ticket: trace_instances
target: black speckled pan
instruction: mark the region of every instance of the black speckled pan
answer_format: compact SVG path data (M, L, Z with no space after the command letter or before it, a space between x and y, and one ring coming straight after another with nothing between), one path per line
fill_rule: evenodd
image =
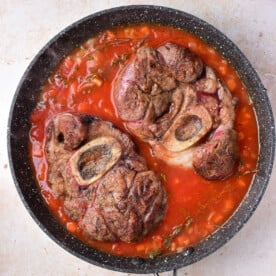
M108 10L91 15L73 24L61 32L48 43L36 56L24 74L17 89L10 111L8 130L8 148L10 165L17 189L27 209L43 231L62 247L68 251L86 261L104 268L131 273L149 273L167 271L189 265L209 255L223 245L238 232L254 212L267 186L273 166L275 143L274 123L271 108L266 92L257 74L241 51L222 33L202 20L183 12L163 7L151 6L127 6ZM237 211L220 229L192 250L187 250L182 253L152 259L125 258L103 253L86 245L74 237L62 227L48 210L40 194L32 170L28 150L29 131L30 127L29 116L35 106L41 87L47 79L50 73L65 55L69 53L78 45L88 38L96 35L102 31L117 26L140 22L155 23L176 27L197 35L220 52L233 66L239 74L246 87L254 105L259 127L260 154L258 164L258 170L250 189Z

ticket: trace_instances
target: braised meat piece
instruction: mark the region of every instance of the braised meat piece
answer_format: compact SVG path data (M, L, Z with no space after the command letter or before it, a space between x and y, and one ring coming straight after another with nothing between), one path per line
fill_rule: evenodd
M229 90L219 81L217 83L218 88L217 92L220 105L219 116L215 122L219 122L219 125L216 129L211 137L207 142L196 148L193 157L193 166L200 175L209 180L221 180L233 174L238 160L237 139L236 131L233 129L235 116L235 107L237 103L236 97L233 99Z
M128 80L122 82L122 87L120 88L120 92L117 94L116 99L117 104L120 117L124 120L129 121L134 121L138 120L143 119L146 113L149 103L149 99L147 95L142 92L136 84L132 83L128 84L130 85L125 86L125 83L128 83Z
M119 116L124 120L128 122L128 126L131 131L136 132L139 137L146 141L150 139L157 138L165 132L168 125L170 125L172 117L175 115L175 111L180 105L179 101L182 101L182 95L179 97L182 92L176 91L172 91L176 86L176 81L164 63L160 60L160 56L157 51L150 47L141 47L138 50L135 58L125 67L120 75L120 80L117 84L114 93L114 100ZM157 133L155 129L159 130Z
M186 83L194 81L200 76L203 68L203 63L199 57L198 57L186 48L180 46L173 43L167 43L161 46L157 50L161 55L165 63L168 67L170 71L175 79L181 82L185 82Z
M157 157L170 164L174 164L186 167L194 167L197 172L206 179L221 179L229 176L234 172L237 156L237 142L235 136L234 125L236 100L218 77L212 68L204 65L201 59L184 47L173 43L166 43L158 48L142 47L137 51L136 55L119 74L113 94L114 102L119 115L125 122L130 132L151 145L153 153ZM212 161L212 173L205 173L210 170L209 160L217 160L218 155L222 156L225 152L225 158L217 162ZM226 169L219 168L223 162ZM218 135L222 131L223 135ZM229 148L224 145L229 144Z
M52 189L55 194L59 195L64 193L64 181L62 173L65 169L67 161L72 151L80 145L84 140L88 130L86 125L81 123L78 117L76 117L69 113L63 113L53 119L49 124L47 129L46 138L47 142L46 149L47 156L49 164L55 164L49 166L48 171L49 171L48 180L52 185Z
M236 132L232 129L225 129L217 129L212 139L194 151L193 160L193 165L198 174L209 180L221 180L231 175L234 171L237 160L237 141Z
M137 154L134 144L127 135L118 130L110 123L91 116L67 113L63 113L56 116L48 125L47 132L46 152L49 166L48 173L48 180L55 194L63 200L66 213L73 219L77 221L84 234L99 241L115 241L120 240L128 242L139 240L156 227L164 217L166 206L166 193L159 179L154 172L148 170L144 158Z
M127 242L135 241L142 238L157 225L162 220L164 213L165 199L166 197L163 189L160 189L160 181L152 171L145 171L137 173L124 166L116 166L113 170L109 171L105 177L100 182L95 195L95 200L93 206L90 205L89 210L81 219L80 224L86 233L93 238L96 234L98 240L106 240L105 237L107 234L110 236L109 240L121 240ZM94 222L104 219L107 225L98 225L98 223L89 223L92 215ZM103 230L98 228L106 227L106 231L101 231Z
M205 68L205 76L198 80L195 85L197 91L204 92L209 94L213 94L216 93L218 84L217 78L215 73L212 68L211 68L207 66Z
M161 63L161 62L157 51L150 47L145 46L138 49L136 55L134 62L134 78L137 84L141 90L147 93L151 93L154 84L156 84L163 90L170 90L174 88L176 84L175 83L175 79L173 78L171 73L165 65Z
M136 136L143 140L148 142L152 141L156 139L160 139L165 133L171 124L176 115L179 111L182 105L184 98L184 87L180 87L171 92L164 92L156 96L151 96L147 111L144 117L140 120L127 122L127 126L130 131Z
M187 49L172 43L168 43L155 50L150 47L143 47L139 48L134 59L130 61L120 74L113 93L115 105L119 115L123 120L127 121L127 125L130 131L137 136L145 141L150 142L154 140L159 139L164 135L181 109L183 110L183 103L185 98L185 106L189 103L190 95L184 82L196 80L202 72L203 64L201 60ZM195 92L193 97L196 98Z
M199 104L204 106L207 110L211 116L213 121L212 128L215 129L220 125L221 121L219 114L220 108L219 103L219 99L218 101L217 97L204 94L205 93L199 93L198 91L198 102Z

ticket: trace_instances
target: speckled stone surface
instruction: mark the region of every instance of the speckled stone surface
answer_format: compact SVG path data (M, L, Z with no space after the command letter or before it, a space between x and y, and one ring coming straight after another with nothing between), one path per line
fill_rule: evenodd
M247 60L233 43L222 34L206 23L188 14L179 11L166 9L159 7L127 7L119 11L114 9L111 16L109 12L102 12L82 20L63 31L43 48L28 68L19 85L14 100L10 115L10 128L8 137L11 167L17 181L18 190L32 216L43 230L61 246L77 256L87 261L105 268L110 268L120 271L138 273L146 273L171 270L175 268L179 268L195 262L208 255L227 242L238 231L249 218L257 206L264 192L271 173L274 156L275 139L274 134L275 133L272 113L265 89L256 73ZM234 216L219 230L207 240L202 243L188 254L185 252L167 257L163 257L153 260L131 259L115 257L89 248L66 232L55 220L45 206L36 187L30 166L26 157L28 153L28 138L29 122L28 117L34 106L41 86L47 78L49 73L63 56L88 37L92 36L103 29L118 25L141 21L148 22L155 22L179 27L196 34L212 45L225 56L237 70L248 89L251 98L254 104L259 124L260 134L260 155L258 173L247 196ZM99 23L104 21L104 25Z

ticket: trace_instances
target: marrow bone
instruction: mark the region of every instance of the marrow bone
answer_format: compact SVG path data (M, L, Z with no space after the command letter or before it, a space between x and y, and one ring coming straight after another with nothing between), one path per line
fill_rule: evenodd
M208 111L202 105L194 106L192 110L188 110L185 114L182 114L175 119L172 125L166 133L163 138L163 144L169 151L176 152L184 151L185 150L192 146L202 138L209 132L212 127L212 119Z
M122 153L122 149L120 144L115 138L111 137L104 136L95 139L89 142L83 146L74 153L69 160L69 164L71 171L72 175L80 186L87 186L92 184L99 179L117 163L120 158Z

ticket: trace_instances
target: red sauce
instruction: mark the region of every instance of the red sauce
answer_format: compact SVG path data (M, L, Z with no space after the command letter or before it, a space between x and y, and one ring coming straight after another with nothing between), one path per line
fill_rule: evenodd
M193 35L174 28L154 25L133 25L135 26L122 27L106 31L90 39L61 61L48 80L42 90L40 99L30 118L32 125L30 133L30 153L33 163L35 174L42 194L48 207L62 224L73 234L92 246L104 251L125 256L153 256L160 253L178 252L186 248L197 244L217 229L230 217L241 202L247 192L255 172L258 153L258 131L253 108L247 94L246 90L237 74L227 61L212 48ZM116 113L111 98L113 84L118 72L141 44L157 47L169 41L185 46L202 58L205 63L215 69L219 76L226 84L234 96L239 97L239 102L236 112L235 128L238 133L239 153L241 160L237 173L224 181L207 181L196 174L193 169L184 169L168 165L152 156L149 145L133 138L137 144L141 153L146 159L149 167L161 176L168 195L168 203L166 216L160 226L142 241L133 243L115 242L99 242L87 239L81 232L77 224L66 215L61 201L53 196L47 182L47 161L45 155L45 125L55 114L66 111L79 112L95 115L112 122L123 131L128 132Z

